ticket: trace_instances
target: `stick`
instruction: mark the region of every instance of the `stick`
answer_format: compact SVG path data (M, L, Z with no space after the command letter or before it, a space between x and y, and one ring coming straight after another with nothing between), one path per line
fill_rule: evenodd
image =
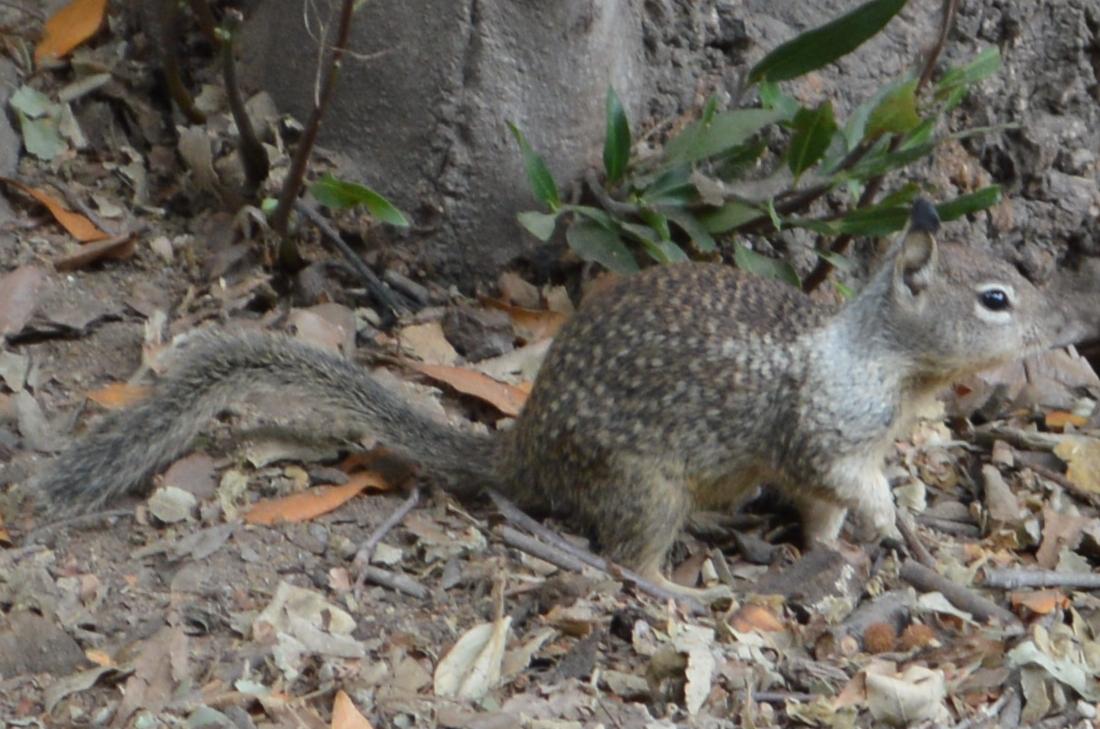
M896 525L913 557L920 563L930 568L935 567L935 560L919 536L912 518L904 509L898 509L896 519Z
M515 529L506 525L500 525L494 530L505 543L537 558L555 565L561 568L575 572L582 572L590 566L557 548L553 545L549 545L535 538L522 533Z
M994 618L1009 626L1019 626L1019 621L1013 613L1001 607L967 587L952 581L913 560L908 560L900 567L899 576L922 592L938 591L956 607L969 613L979 620L986 622Z
M373 583L419 599L426 599L429 595L428 590L408 577L379 568L368 565L363 567L359 577Z
M979 538L981 534L980 528L974 524L924 515L918 515L917 520L920 524L944 533L956 536L970 538Z
M369 566L375 550L377 546L387 533L400 523L417 504L419 499L419 488L414 485L405 501L384 520L369 536L357 552L353 560L353 564ZM355 591L360 590L365 580L365 571L360 571L355 584Z
M996 718L1015 694L1014 688L1007 687L996 701L979 710L977 713L969 717L956 725L953 729L968 729L983 725L990 720Z
M1093 590L1100 589L1100 574L1061 572L1051 570L1010 568L985 568L982 585L991 589L1014 590L1024 588L1038 588L1059 587L1083 590Z

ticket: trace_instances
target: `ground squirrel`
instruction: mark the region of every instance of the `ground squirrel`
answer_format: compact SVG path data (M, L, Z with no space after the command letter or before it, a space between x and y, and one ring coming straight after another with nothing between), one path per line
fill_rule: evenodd
M151 475L184 452L207 420L247 390L297 389L313 398L316 406L344 416L457 492L469 493L492 486L530 509L569 515L610 558L680 592L660 575L664 557L692 510L733 507L760 483L773 483L799 507L809 539L835 540L849 509L873 535L894 535L894 505L883 467L887 451L918 405L956 377L1059 343L1070 318L1010 265L953 243L936 243L938 220L930 203L918 201L908 229L860 293L834 312L820 308L796 288L712 263L683 263L654 268L624 279L586 303L557 336L515 427L489 436L449 427L420 412L353 363L281 336L202 334L143 403L112 415L41 471L33 482L57 512L85 510L148 485Z

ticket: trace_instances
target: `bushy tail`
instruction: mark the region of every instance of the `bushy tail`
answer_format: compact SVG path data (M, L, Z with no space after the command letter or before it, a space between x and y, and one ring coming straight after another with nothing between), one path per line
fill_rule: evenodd
M32 492L45 499L45 509L53 515L75 514L94 509L129 492L146 490L151 476L186 451L205 424L226 406L250 392L283 391L307 395L317 407L350 417L351 425L375 436L392 451L423 466L428 474L444 479L455 491L470 492L495 484L497 443L493 437L466 432L439 423L384 387L360 367L341 358L285 337L255 333L239 334L203 333L194 338L170 373L157 384L152 395L135 406L109 415L92 431L54 459L32 480Z

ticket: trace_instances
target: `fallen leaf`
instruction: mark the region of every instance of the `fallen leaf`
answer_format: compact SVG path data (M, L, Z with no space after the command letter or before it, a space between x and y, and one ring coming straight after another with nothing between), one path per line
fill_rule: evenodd
M944 674L918 665L911 665L903 673L894 676L868 673L866 677L868 706L872 715L876 720L895 726L913 726L926 720L942 722L949 716L945 705L946 689Z
M87 398L107 409L112 410L127 407L147 397L152 390L149 386L124 383L112 383L87 394Z
M456 362L459 356L457 352L446 338L440 322L436 321L406 327L399 332L399 342L403 349L424 362L437 364L450 365Z
M784 626L774 614L764 606L753 604L748 604L737 610L730 619L731 627L740 632L747 632L751 630L757 630L767 632L778 632L784 630Z
M412 363L413 368L437 381L447 384L459 392L476 397L492 405L506 415L515 417L522 410L527 394L518 387L500 382L480 372L462 368L420 363Z
M101 230L90 220L84 215L71 211L62 203L53 196L41 189L33 188L13 179L0 177L0 180L30 196L48 209L52 216L75 238L82 243L88 243L108 238L109 234Z
M44 35L35 50L35 62L40 65L44 59L63 57L96 34L103 23L108 0L74 0L60 9L45 22Z
M1010 601L1014 607L1023 607L1032 613L1038 615L1044 615L1054 611L1057 607L1068 608L1070 604L1068 597L1061 591L1056 589L1039 590L1008 593Z
M1062 513L1048 503L1043 510L1042 540L1036 555L1037 564L1044 569L1054 569L1057 565L1063 549L1075 549L1080 542L1083 529L1093 521L1086 516Z
M24 265L0 277L0 339L6 335L21 332L38 306L38 293L46 278L42 270L34 266Z
M343 690L339 690L334 698L332 712L331 729L373 729L372 725L367 718L362 715L347 694Z
M1063 411L1051 411L1046 414L1045 419L1045 424L1048 429L1057 432L1062 432L1068 424L1078 428L1085 426L1089 420L1086 417L1069 412Z
M334 510L368 487L382 492L391 488L379 474L368 471L362 471L351 476L348 483L341 486L319 486L304 492L277 499L258 502L245 514L244 519L247 523L269 525L282 521L293 522L309 520Z
M135 252L137 237L133 233L122 236L91 242L71 254L57 258L53 260L54 267L59 271L69 271L78 269L105 258L121 260L130 257Z
M481 301L487 306L506 312L510 317L514 329L519 337L529 343L554 337L568 319L568 315L559 311L532 309L514 305L498 299L486 298Z
M506 641L512 621L511 617L504 617L496 621L481 623L467 631L439 662L435 670L433 686L435 694L440 697L452 697L468 699L477 699L482 697L499 682Z
M111 667L115 665L115 663L111 656L106 652L100 649L87 649L85 653L86 658L93 663L99 666L107 667Z
M1068 465L1066 476L1075 486L1092 493L1100 493L1100 440L1094 438L1080 437L1068 437L1056 445L1054 453Z

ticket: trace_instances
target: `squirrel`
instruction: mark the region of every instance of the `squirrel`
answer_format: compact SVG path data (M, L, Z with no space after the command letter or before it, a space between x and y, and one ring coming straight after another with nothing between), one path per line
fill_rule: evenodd
M931 202L917 200L905 231L859 293L835 310L819 306L797 288L715 263L687 262L646 269L589 298L557 335L515 426L492 434L470 432L438 422L380 384L358 365L280 335L199 333L148 398L128 410L113 413L36 475L31 482L55 514L85 511L149 485L150 477L185 451L207 421L247 391L296 390L351 422L461 496L493 487L528 510L564 514L593 538L604 555L672 591L698 596L700 591L670 583L661 572L666 553L694 510L734 507L762 483L773 483L799 509L807 540L835 541L850 510L870 538L897 537L894 502L884 469L885 456L925 402L955 378L1061 344L1072 318L1008 263L936 237L940 222Z

